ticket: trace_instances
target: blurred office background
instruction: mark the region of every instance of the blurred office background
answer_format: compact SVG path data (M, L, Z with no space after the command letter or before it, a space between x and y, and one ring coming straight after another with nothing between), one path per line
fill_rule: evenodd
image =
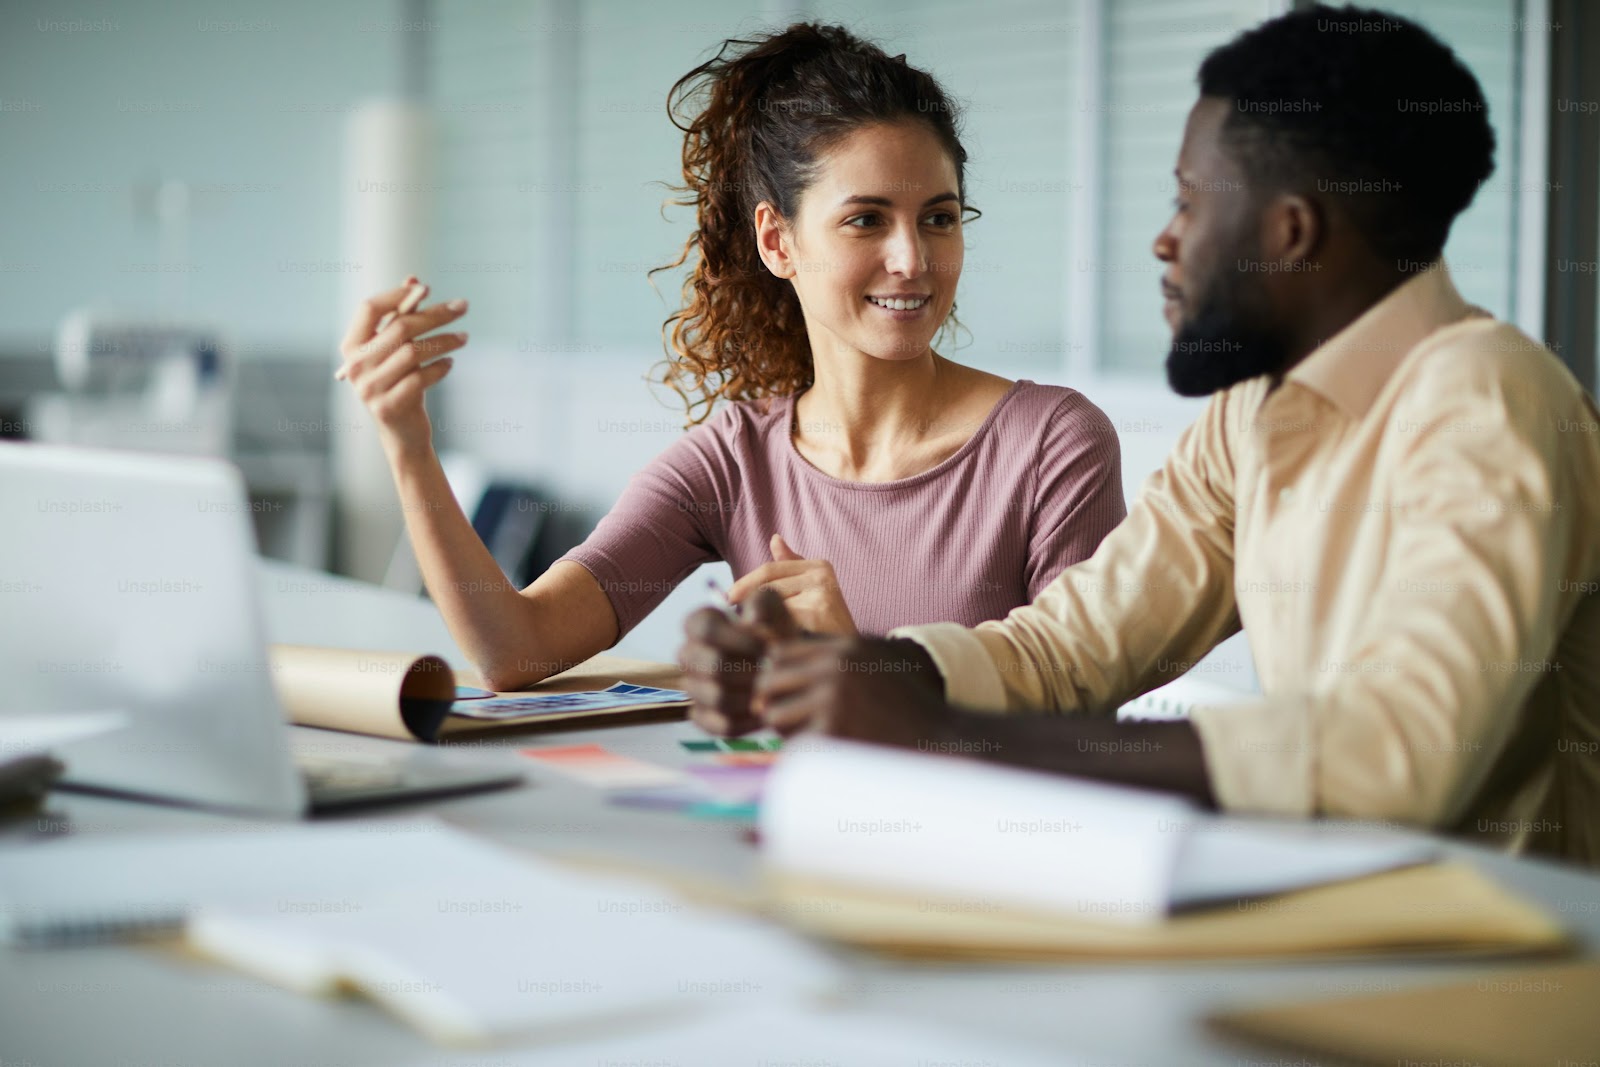
M438 443L469 494L488 482L534 487L569 539L605 512L631 474L681 432L681 406L645 379L662 354L660 325L675 303L677 275L645 273L675 257L691 224L685 210L662 207L678 174L680 138L663 111L667 87L727 38L802 19L838 20L934 72L965 105L971 200L985 213L971 228L958 305L967 330L945 354L1007 376L1075 385L1103 407L1119 427L1130 499L1199 407L1168 394L1161 372L1166 340L1150 243L1170 213L1173 162L1201 57L1240 30L1291 5L1285 0L829 0L782 2L599 0L432 0L71 2L8 0L0 27L0 433L42 437L52 409L39 398L63 390L57 334L74 309L213 327L232 376L226 449L250 479L264 553L374 580L407 583L394 552L402 521L361 411L330 375L354 301L417 272L440 298L469 297L471 343L431 403ZM1591 388L1595 379L1597 37L1594 13L1565 0L1399 0L1387 8L1422 20L1455 48L1484 84L1500 146L1496 173L1454 229L1446 260L1467 297L1550 342ZM694 591L683 589L620 646L624 652L667 659Z

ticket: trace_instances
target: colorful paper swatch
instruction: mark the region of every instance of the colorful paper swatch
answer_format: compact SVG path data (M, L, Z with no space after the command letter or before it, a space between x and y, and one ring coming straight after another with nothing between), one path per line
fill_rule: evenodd
M613 793L607 798L610 803L626 807L648 810L669 812L706 820L739 820L754 821L758 816L758 808L755 804L713 798L697 787L681 788L664 788L640 789Z
M706 789L718 799L727 802L750 804L758 802L771 767L753 766L729 766L712 764L708 765L693 766L687 769Z
M779 758L780 752L719 752L712 754L713 762L718 765L732 766L770 767Z
M777 752L783 744L782 738L710 738L706 739L683 740L681 743L686 750L694 752Z
M520 754L589 785L604 789L629 789L681 785L687 780L683 772L613 752L597 744L576 745L521 749Z
M663 689L619 682L604 690L569 693L536 693L513 696L498 696L491 699L459 700L451 706L451 714L476 719L518 719L550 714L661 706L688 703L688 695L683 691Z

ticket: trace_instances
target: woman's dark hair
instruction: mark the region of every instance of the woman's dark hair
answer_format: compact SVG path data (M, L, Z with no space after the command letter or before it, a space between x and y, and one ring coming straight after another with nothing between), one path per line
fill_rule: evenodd
M697 225L678 258L658 271L692 263L682 289L683 305L662 324L667 355L660 379L683 399L690 426L705 420L718 399L743 400L795 393L811 385L814 368L799 302L790 283L771 274L760 259L752 232L755 207L765 200L785 219L794 220L801 195L815 177L818 158L856 129L869 124L914 120L927 124L953 160L964 205L966 153L960 141L958 110L932 76L838 26L797 23L780 32L751 40L727 39L714 58L690 70L669 90L667 106L673 123L685 132L679 205L695 207Z

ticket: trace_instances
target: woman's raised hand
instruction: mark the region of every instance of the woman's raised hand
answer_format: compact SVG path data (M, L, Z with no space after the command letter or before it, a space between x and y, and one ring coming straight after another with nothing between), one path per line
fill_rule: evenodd
M397 315L379 330L383 317L397 310L417 279L409 277L403 285L365 300L356 311L340 350L345 362L341 370L377 422L383 446L390 453L431 446L431 427L423 402L425 391L446 376L454 360L438 357L462 347L468 341L466 332L426 335L460 318L468 308L466 300L456 300Z

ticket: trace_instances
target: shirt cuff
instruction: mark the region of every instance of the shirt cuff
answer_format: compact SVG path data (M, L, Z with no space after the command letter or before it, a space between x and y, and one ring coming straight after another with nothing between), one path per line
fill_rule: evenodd
M947 701L958 706L981 710L1005 710L1006 694L1000 673L985 646L972 630L954 623L935 623L892 630L888 637L910 639L923 647L929 654L943 678Z
M1309 704L1302 700L1264 700L1238 705L1193 707L1189 719L1199 734L1211 789L1221 810L1309 817L1315 811L1312 716Z

